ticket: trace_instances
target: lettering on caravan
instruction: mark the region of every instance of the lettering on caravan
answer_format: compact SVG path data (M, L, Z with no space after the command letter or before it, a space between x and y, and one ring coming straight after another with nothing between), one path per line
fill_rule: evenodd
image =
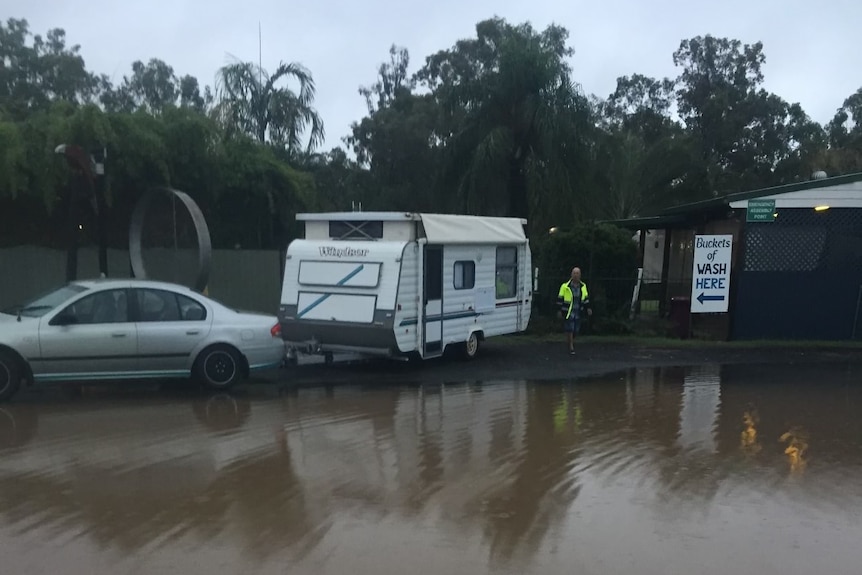
M337 258L350 257L366 257L370 251L366 249L360 249L349 247L339 248L328 246L321 246L319 250L321 257L333 257Z

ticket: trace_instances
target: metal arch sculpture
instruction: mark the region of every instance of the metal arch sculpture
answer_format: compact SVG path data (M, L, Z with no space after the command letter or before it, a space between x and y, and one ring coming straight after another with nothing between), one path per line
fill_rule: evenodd
M156 195L165 194L174 197L182 202L192 219L195 228L198 245L198 258L199 268L193 289L201 293L207 286L211 269L212 251L211 240L207 224L203 214L194 200L184 192L167 187L154 187L147 191L141 198L136 205L132 215L129 236L130 261L134 277L143 279L147 277L143 260L142 239L143 227L147 211L152 200Z

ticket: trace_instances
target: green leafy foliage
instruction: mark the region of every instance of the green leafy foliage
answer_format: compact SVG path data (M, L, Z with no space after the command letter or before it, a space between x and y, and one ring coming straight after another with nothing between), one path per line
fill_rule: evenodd
M572 268L579 267L582 272L582 279L588 286L596 316L603 318L619 316L626 312L636 277L638 254L637 243L633 241L631 233L612 225L588 223L582 224L551 234L540 246L538 259L540 272L538 296L542 312L555 312L553 305L560 285L570 277Z
M296 231L293 213L315 203L314 183L308 175L291 166L298 152L295 145L307 126L313 131L305 151L313 149L323 137L322 125L313 108L314 85L309 72L296 66L283 66L262 85L242 86L241 81L256 82L261 78L234 73L232 87L238 91L217 102L208 86L202 90L196 78L177 75L171 66L159 59L133 62L130 74L114 87L105 77L88 72L78 46L67 47L62 29L49 30L45 38L31 35L27 21L12 19L0 24L0 231L0 245L32 243L66 247L70 232L83 228L79 242L96 242L93 209L85 206L77 221L69 221L67 196L73 192L92 196L92 188L55 150L60 143L80 147L95 158L107 153L103 190L108 228L107 245L121 248L127 246L128 224L136 202L147 189L162 184L188 192L205 210L216 247L282 248ZM226 125L220 111L236 109L235 118L243 118L243 105L258 122L251 131L248 124ZM277 80L292 73L300 79L301 87L297 97L287 88L273 87ZM150 240L156 244L164 243L171 230L156 230ZM265 122L263 142L259 135L259 122ZM245 69L250 66L238 62L232 68ZM230 66L222 70L222 76L230 77ZM254 117L263 102L266 110ZM235 96L244 89L245 101Z
M741 190L807 179L817 169L836 175L862 170L862 89L846 98L826 127L813 122L798 104L787 102L762 87L767 64L763 45L707 35L682 40L671 57L679 72L675 78L652 78L637 73L621 76L613 93L602 99L582 93L567 30L555 24L542 29L492 16L476 24L475 33L424 58L414 70L407 48L393 46L369 86L358 89L369 110L353 124L343 146L319 152L326 132L314 105L316 87L312 73L299 62L280 62L271 73L250 62L232 61L219 70L213 90L156 58L136 60L118 83L87 69L79 46L68 44L62 28L32 35L26 20L10 18L0 28L0 244L35 243L64 246L73 227L64 199L74 190L84 198L93 196L88 184L54 150L60 143L80 146L95 157L107 152L100 193L109 212L107 244L124 248L130 214L139 197L153 185L170 185L191 194L205 210L216 247L282 248L299 233L293 214L301 210L402 210L509 215L527 218L544 281L560 282L577 262L611 317L629 296L634 275L634 242L589 222L651 214L665 207ZM554 225L564 231L549 238L546 231ZM83 241L96 241L85 228Z

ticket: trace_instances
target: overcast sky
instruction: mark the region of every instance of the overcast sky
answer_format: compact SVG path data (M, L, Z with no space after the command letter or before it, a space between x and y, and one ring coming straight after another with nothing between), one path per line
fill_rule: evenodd
M586 93L605 97L614 90L616 77L637 72L656 77L677 76L671 57L681 39L707 34L732 37L746 43L764 41L766 87L790 102L799 102L813 119L826 123L845 98L862 86L862 54L857 43L862 7L860 0L727 0L720 2L665 0L619 0L612 2L574 0L443 0L416 2L389 0L338 1L216 0L145 0L131 3L117 0L88 0L84 3L65 0L0 0L0 15L27 18L33 31L41 34L53 27L65 28L70 44L80 44L88 68L120 80L135 59L161 58L174 67L176 74L193 74L203 84L213 85L216 70L228 61L229 54L244 60L258 60L258 21L262 28L264 68L274 69L280 60L297 61L311 69L318 88L316 105L323 118L328 138L324 150L340 144L351 124L367 112L357 87L371 84L392 43L409 48L413 73L429 54L451 46L457 39L474 36L476 22L496 15L513 22L529 21L540 30L553 21L570 30L574 75Z

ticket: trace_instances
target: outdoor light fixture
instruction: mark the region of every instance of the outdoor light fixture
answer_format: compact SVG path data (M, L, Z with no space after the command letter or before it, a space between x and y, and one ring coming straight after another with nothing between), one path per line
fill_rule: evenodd
M557 232L558 230L558 228L556 227L551 227L549 230L549 234L553 234Z
M815 206L814 210L818 212L822 212L828 210L830 206L826 205Z

